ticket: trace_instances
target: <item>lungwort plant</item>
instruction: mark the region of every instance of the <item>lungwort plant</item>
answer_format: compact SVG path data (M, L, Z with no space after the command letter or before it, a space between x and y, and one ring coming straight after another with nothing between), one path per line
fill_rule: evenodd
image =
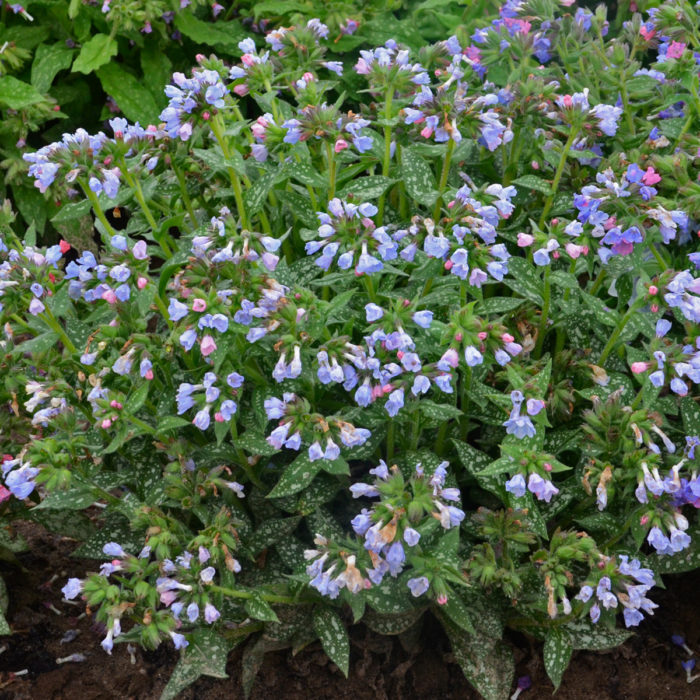
M81 601L104 627L104 651L120 643L174 644L183 654L164 696L171 697L202 673L224 678L228 650L244 643L242 684L249 691L266 650L289 647L296 652L317 639L345 674L351 659L347 628L360 621L381 635L414 632L428 612L441 621L464 673L485 698L504 698L511 690L515 663L504 635L509 628L543 641L547 672L557 686L574 649L603 649L620 644L656 607L651 590L663 575L698 567L700 316L696 214L700 200L698 177L698 36L693 5L673 1L610 28L604 14L546 0L504 3L496 16L460 27L455 35L413 53L394 40L338 61L327 58L328 28L318 20L271 31L262 42L244 39L234 65L203 55L192 72L173 74L160 124L146 127L113 118L108 134L78 131L25 157L38 191L59 202L66 223L91 214L103 241L97 250L74 250L69 239L45 249L14 237L5 220L1 248L4 509L9 518L32 517L85 540L75 554L99 560L84 578L67 581L64 596Z

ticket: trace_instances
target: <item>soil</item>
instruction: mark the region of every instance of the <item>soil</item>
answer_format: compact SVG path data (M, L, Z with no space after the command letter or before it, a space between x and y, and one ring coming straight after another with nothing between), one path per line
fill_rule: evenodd
M29 544L28 552L18 555L24 570L1 563L0 572L8 585L10 602L8 616L14 635L0 639L0 700L125 700L158 700L179 655L166 643L154 652L135 651L133 662L125 645L115 645L112 656L106 655L98 645L104 633L92 626L89 618L76 619L81 609L62 601L60 589L68 576L80 576L95 563L68 558L77 544L32 525L19 528ZM267 654L251 695L252 700L350 699L357 700L458 698L462 700L479 699L450 655L449 643L435 621L428 621L415 649L407 652L395 638L379 637L358 624L351 629L352 653L350 676L347 680L315 643L294 657L287 650ZM682 634L690 648L700 653L700 609L697 592L700 588L700 570L689 574L665 578L666 590L656 589L654 599L661 606L625 645L605 653L576 652L556 697L560 700L685 700L700 698L700 680L689 686L680 663L688 656L671 642L672 634ZM530 675L533 686L521 695L521 700L549 699L554 689L543 668L540 645L515 636L510 639L515 651L517 676ZM240 650L230 655L227 680L202 678L181 694L182 700L242 700L240 685ZM80 652L88 658L83 662L56 664L56 659ZM78 632L73 641L62 642ZM25 675L12 675L26 668Z

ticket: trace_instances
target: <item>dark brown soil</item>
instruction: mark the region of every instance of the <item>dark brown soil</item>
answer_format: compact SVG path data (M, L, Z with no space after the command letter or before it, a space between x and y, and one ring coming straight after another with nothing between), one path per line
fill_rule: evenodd
M8 618L15 634L0 639L0 647L7 647L0 655L0 700L103 700L120 699L157 700L179 656L166 644L155 652L136 651L133 665L125 645L116 645L110 657L98 646L102 635L87 618L75 618L82 608L62 602L60 589L68 575L80 575L95 564L68 558L76 543L31 526L21 528L30 550L19 557L26 571L0 563L0 571L8 584L10 599ZM351 632L353 646L350 677L347 681L316 644L312 645L294 657L286 650L267 655L252 694L253 700L362 699L439 698L478 699L451 657L448 643L435 621L428 621L415 650L407 651L393 638L380 638L358 624ZM654 600L661 606L626 645L607 653L576 652L557 695L560 700L687 700L700 698L700 680L688 686L680 662L688 657L670 642L672 633L685 635L688 645L700 654L700 571L666 579L667 591L655 590ZM531 675L533 687L521 695L521 700L548 699L554 690L543 669L540 645L530 643L522 637L513 637L518 675ZM227 669L229 680L203 678L181 694L182 700L237 700L243 697L240 687L240 652L232 653ZM56 659L80 652L88 657L83 663L56 664ZM72 642L60 643L68 631L80 632ZM29 673L15 677L13 673L25 669ZM59 615L46 606L52 605L63 614ZM59 577L49 584L54 573Z

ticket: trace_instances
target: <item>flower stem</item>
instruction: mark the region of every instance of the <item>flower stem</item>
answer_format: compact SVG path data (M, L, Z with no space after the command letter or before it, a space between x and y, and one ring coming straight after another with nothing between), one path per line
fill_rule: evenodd
M534 358L538 360L541 356L544 340L546 334L548 321L551 297L551 284L550 280L551 264L546 266L544 276L543 307L542 305L541 314L536 344L534 351Z
M448 141L446 154L444 159L438 190L439 194L435 206L433 214L433 220L437 223L441 211L442 199L446 186L450 168L451 161L455 146L455 142L451 137Z
M538 226L542 228L553 204L564 169L569 152L578 134L578 129L572 129L562 151L560 159L551 187L551 193L545 203L545 205L539 220Z
M243 198L240 178L231 165L228 165L227 168L235 198L242 229L249 229L250 227ZM225 158L229 160L231 153L225 137L220 114L216 114L210 122L212 131L220 147Z
M385 145L382 171L383 177L388 177L390 172L391 156L391 144L392 128L388 125L384 125L384 137ZM385 106L384 117L386 121L392 119L392 106L394 90L393 84L387 88L385 99ZM384 209L386 194L386 190L380 197L378 205L378 220L383 223Z
M604 363L614 348L622 332L632 317L637 311L639 307L639 303L635 303L630 306L618 325L609 339L600 356L598 362L601 367L605 364Z
M106 217L99 202L97 195L81 180L80 182L81 186L91 205L96 216L103 226L110 237L116 235L116 231L109 222Z
M333 146L328 142L325 143L328 162L329 174L329 190L328 199L330 200L335 197L336 183L336 164Z

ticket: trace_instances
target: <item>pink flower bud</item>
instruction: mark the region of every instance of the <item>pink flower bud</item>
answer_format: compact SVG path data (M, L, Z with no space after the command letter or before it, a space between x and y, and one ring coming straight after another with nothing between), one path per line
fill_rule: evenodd
M477 334L477 336L479 339L479 340L483 341L488 337L488 333L483 331Z
M112 419L106 418L108 419L104 419L101 423L101 427L104 429L107 429L111 427L112 423Z
M553 467L552 467L551 463L547 462L546 461L543 465L543 467L546 472L551 472Z
M197 63L201 64L206 58L204 54L198 53L200 54L196 54L195 59Z
M307 71L303 74L302 78L308 83L312 82L316 79L313 73Z
M205 110L202 114L202 116L203 120L208 121L210 118L211 117L210 112L206 111Z
M241 62L245 65L249 67L253 66L255 63L255 58L256 57L251 54L246 53L241 56Z
M454 208L455 204L455 200L451 200L447 205L447 208L450 209Z
M430 138L433 132L432 128L428 126L427 126L422 129L420 133L423 138Z
M631 371L636 374L642 373L646 371L649 365L645 362L634 362L631 366Z
M237 95L242 97L249 93L249 87L245 84L239 84L235 86L234 85L233 92Z
M458 342L462 342L463 338L463 334L460 332L458 332L455 336L455 340Z
M649 290L649 294L653 296L655 296L658 292L658 287L655 285L650 285Z
M149 381L153 379L154 375L153 371L150 369L148 370L147 370L144 376Z
M334 150L336 154L337 153L338 153L347 148L348 148L349 144L344 139L340 138L335 142Z
M534 237L530 234L527 234L522 232L517 235L517 243L518 247L522 247L523 248L532 245L534 241Z
M106 301L110 304L114 304L117 302L117 298L115 292L112 290L106 290L102 295L102 299Z
M557 218L552 218L551 223L551 225L555 226L558 225L559 221L559 219Z
M198 312L202 312L206 310L207 306L206 301L200 298L196 298L193 302L193 311Z
M640 518L640 525L646 525L649 521L649 516L647 513Z
M654 304L650 307L652 312L654 313L658 312L659 308L658 304Z
M219 423L224 422L224 417L222 413L218 412L216 412L214 416L215 421Z
M449 271L453 267L453 263L452 260L447 260L444 264L444 269L448 270Z
M139 277L137 280L137 285L138 289L142 290L146 287L148 283L148 279L144 277Z
M531 163L531 167L535 170L539 170L539 163L536 161L532 161Z
M205 335L202 340L200 346L201 351L203 356L207 356L214 352L218 348L212 336L208 335Z
M397 357L400 361L404 357L405 353L402 351L398 351L397 353Z
M557 250L556 250L552 253L552 257L555 259L558 259L560 256L560 252Z
M113 408L119 410L123 409L123 405L119 402L115 400L112 400L109 405Z
M514 342L514 338L511 334L507 333L505 333L501 336L501 340L505 343L510 343Z

